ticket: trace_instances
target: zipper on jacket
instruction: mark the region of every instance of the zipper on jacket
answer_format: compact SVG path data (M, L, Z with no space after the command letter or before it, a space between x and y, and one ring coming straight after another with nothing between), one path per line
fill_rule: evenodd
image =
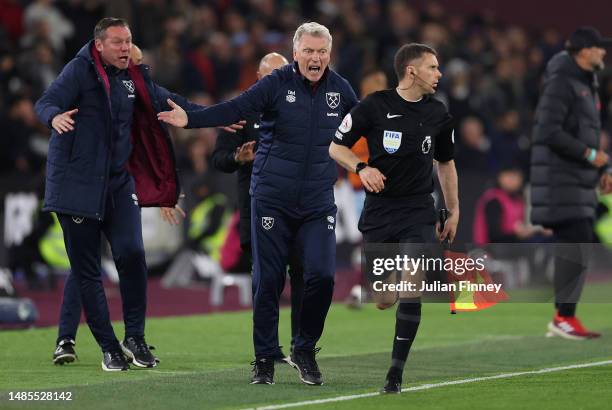
M105 213L106 197L108 190L108 178L110 166L110 156L112 156L112 117L110 103L110 96L106 91L101 77L94 62L90 61L99 82L100 83L107 100L106 108L107 120L106 124L107 130L107 134L109 137L109 149L110 155L107 155L105 159L104 169L105 169L104 175L100 178L103 182L103 189L99 207L100 212L95 214L98 220L102 221ZM110 78L109 80L109 92L110 94Z
M310 129L309 138L306 149L306 153L303 166L302 175L298 185L298 190L296 200L296 206L299 207L301 206L303 188L308 168L311 155L312 146L312 142L318 130L318 121L316 121L317 117L315 107L315 101L320 88L322 88L323 84L319 84L319 85L313 94L312 90L308 90L311 96L310 119L311 128Z

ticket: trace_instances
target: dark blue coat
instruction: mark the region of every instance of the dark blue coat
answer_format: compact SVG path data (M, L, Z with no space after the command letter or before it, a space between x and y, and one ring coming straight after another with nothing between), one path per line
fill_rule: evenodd
M328 149L336 130L345 116L357 102L357 97L348 82L332 70L328 70L315 88L300 74L295 62L276 70L259 81L246 91L230 101L212 106L202 110L188 112L188 128L208 127L233 123L245 118L256 118L261 113L261 132L251 180L251 195L257 199L289 206L304 207L334 204L333 187L337 177L336 163L329 157Z
M66 65L59 76L36 103L35 110L41 121L49 126L56 115L75 108L79 110L73 117L75 121L74 131L59 134L52 129L47 162L44 210L102 220L104 214L112 153L113 133L108 89L108 79L101 64L99 56L91 41L82 48L74 59ZM140 206L175 206L178 197L179 188L172 146L166 127L157 120L155 113L169 109L165 99L170 98L187 109L198 107L152 82L147 65L136 66L131 64L128 70L134 85L137 98L134 104L132 127L132 152L126 168L135 179L138 198Z

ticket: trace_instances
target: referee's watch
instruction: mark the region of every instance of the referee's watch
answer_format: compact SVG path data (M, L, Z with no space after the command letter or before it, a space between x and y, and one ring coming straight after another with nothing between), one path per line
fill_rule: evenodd
M369 165L365 162L360 162L356 165L355 169L355 173L358 174L365 168Z

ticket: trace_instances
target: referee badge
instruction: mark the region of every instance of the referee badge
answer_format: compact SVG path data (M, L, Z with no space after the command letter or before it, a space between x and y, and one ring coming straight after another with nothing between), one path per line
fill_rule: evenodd
M269 230L273 227L274 223L274 218L272 217L262 217L262 226L265 230Z
M383 146L386 152L390 154L395 153L400 148L402 137L402 132L392 131L385 130L383 136Z

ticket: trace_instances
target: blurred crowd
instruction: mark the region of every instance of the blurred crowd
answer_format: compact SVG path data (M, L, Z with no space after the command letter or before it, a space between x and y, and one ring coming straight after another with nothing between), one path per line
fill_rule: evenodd
M62 68L92 36L93 26L103 16L124 17L130 22L134 41L144 52L144 63L151 66L154 81L203 105L225 100L255 83L258 60L268 52L277 51L291 60L293 31L303 21L314 20L328 26L333 36L331 67L348 80L358 94L363 90L362 79L373 73L386 76L390 87L396 84L392 66L394 53L401 44L417 41L438 49L443 76L436 96L447 104L456 121L456 162L459 176L462 216L458 239L470 242L473 214L478 196L495 183L497 172L508 167L519 168L528 183L531 128L542 74L548 59L563 47L564 39L560 32L545 26L533 31L506 21L491 12L469 15L450 13L436 0L419 2L417 9L409 1L343 0L306 1L302 0L107 0L26 1L0 0L0 165L1 197L16 178L40 181L44 168L49 131L34 115L33 104ZM213 171L208 161L219 130L200 129L175 131L175 144L188 210L198 205L202 183L207 186L206 192L222 192L234 204L236 183L233 177ZM612 76L605 70L600 77L601 112L603 123L603 142L609 139L612 90ZM352 241L359 239L358 233L350 226L342 235ZM360 202L359 184L350 184L355 195L354 203ZM346 221L356 221L356 215L348 215ZM358 204L349 208L356 213L360 209ZM351 201L343 189L342 200Z

